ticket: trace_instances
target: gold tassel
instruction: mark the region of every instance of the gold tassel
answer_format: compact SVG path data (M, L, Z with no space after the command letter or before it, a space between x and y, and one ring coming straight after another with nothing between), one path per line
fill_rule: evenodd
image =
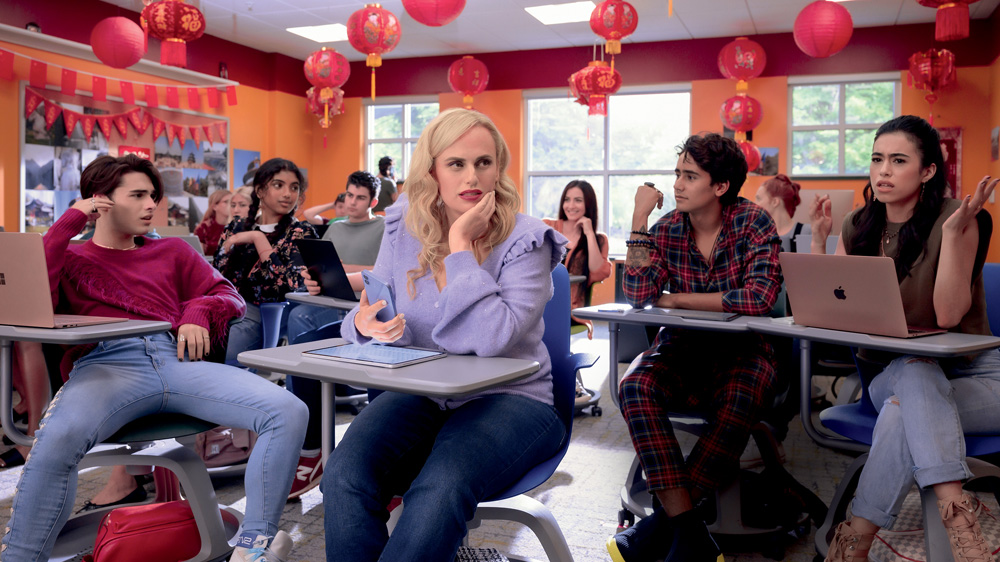
M673 0L668 0L668 17L672 17L673 13Z

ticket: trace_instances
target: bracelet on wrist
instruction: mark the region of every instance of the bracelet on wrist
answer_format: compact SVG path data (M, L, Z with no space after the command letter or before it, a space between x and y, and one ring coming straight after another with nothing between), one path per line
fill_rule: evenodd
M629 233L631 234L643 236L650 236L650 234L647 229L646 231L645 229L640 229L642 230L633 230Z
M650 240L626 240L625 243L627 248L636 247L645 247L651 249L655 247L654 243Z

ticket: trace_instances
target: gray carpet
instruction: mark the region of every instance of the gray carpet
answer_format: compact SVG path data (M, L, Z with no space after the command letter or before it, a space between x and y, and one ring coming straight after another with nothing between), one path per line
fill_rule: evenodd
M607 538L616 532L621 489L634 453L620 413L611 403L607 393L608 349L606 324L598 323L594 341L588 341L583 333L573 337L573 351L601 353L601 362L582 374L587 387L602 388L602 417L583 415L576 417L570 449L554 476L530 494L551 509L568 541L576 562L611 560L604 546ZM848 456L817 447L805 434L796 417L784 446L787 457L786 467L797 479L827 502L832 498L836 484L852 459ZM325 559L324 549L322 496L317 488L304 495L301 500L287 503L281 526L293 536L296 543L288 562L319 562ZM541 545L530 531L517 523L487 522L470 533L469 546L494 548L523 558L545 560ZM76 503L78 507L103 485L108 469L92 469L81 473ZM812 532L788 545L783 560L798 562L811 561L815 553ZM7 514L21 468L0 470L0 510ZM220 501L240 509L245 500L240 479L217 483ZM760 554L732 548L724 554L727 561L737 562L770 560ZM354 417L348 413L337 413L337 437L341 436Z

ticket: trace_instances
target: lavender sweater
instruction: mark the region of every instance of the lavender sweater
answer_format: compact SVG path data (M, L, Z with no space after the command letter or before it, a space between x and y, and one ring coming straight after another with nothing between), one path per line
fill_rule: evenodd
M562 258L566 239L540 220L518 213L515 227L510 236L496 247L480 266L470 251L453 253L445 258L447 285L439 292L432 275L428 274L415 281L416 295L412 300L407 291L407 271L417 267L417 255L422 245L407 230L404 218L408 208L408 201L404 193L394 205L386 209L385 230L373 273L392 287L396 300L396 312L404 314L407 322L403 336L392 345L440 349L453 354L473 354L485 357L496 356L536 360L541 368L530 376L517 382L492 388L480 394L456 399L433 399L443 408L454 408L480 396L499 393L519 395L553 405L553 396L550 359L542 339L544 328L542 320L543 309L553 293L551 272ZM371 341L358 333L354 324L357 307L347 315L342 325L342 337L351 342L364 343Z

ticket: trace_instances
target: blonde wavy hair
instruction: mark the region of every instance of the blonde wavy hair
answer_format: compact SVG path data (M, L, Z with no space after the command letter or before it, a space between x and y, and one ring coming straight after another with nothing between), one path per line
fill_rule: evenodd
M510 153L507 145L496 126L485 114L472 110L456 108L443 111L429 123L421 135L414 149L410 171L405 183L405 191L408 195L409 205L405 221L410 233L421 243L422 248L418 255L418 267L407 272L407 289L412 299L415 295L415 281L429 273L437 275L443 266L443 260L449 253L447 234L448 224L444 206L439 196L439 185L431 174L437 157L466 133L476 127L483 127L491 134L496 147L496 163L499 171L495 194L496 207L487 236L475 242L477 261L482 262L497 244L505 240L513 230L521 202L514 183L506 173L510 160Z

